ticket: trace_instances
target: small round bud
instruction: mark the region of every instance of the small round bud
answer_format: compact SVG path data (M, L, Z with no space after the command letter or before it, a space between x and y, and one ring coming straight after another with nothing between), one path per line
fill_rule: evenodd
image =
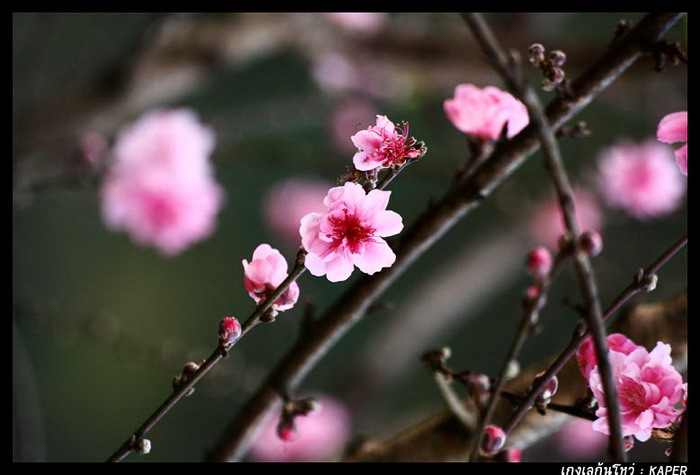
M134 451L140 454L145 455L151 452L151 441L148 439L140 439L134 446Z
M493 425L488 425L485 429L484 435L481 442L481 451L486 455L492 455L500 451L503 447L506 440L506 436L504 432L500 427Z
M283 413L277 426L276 430L278 437L282 440L286 442L291 442L295 440L297 436L296 428L294 422L294 417L287 415Z
M506 456L507 462L514 463L521 462L522 457L522 453L521 449L515 448L510 448L506 450Z
M489 377L484 374L476 374L468 376L468 383L471 390L479 394L485 394L489 392L491 383Z
M565 53L559 50L555 50L550 52L549 56L549 60L553 65L554 66L559 67L563 66L566 61L567 58Z
M591 257L599 255L603 248L603 243L602 238L598 232L592 231L588 231L581 234L580 239L580 249Z
M564 80L565 76L565 72L561 68L555 67L551 67L545 71L545 78L550 81L551 85L556 85L560 83Z
M628 436L624 437L624 449L626 452L631 450L634 446L635 442L633 436Z
M527 288L526 293L526 298L529 300L534 300L538 298L541 294L541 290L539 286L535 285L532 285Z
M552 268L552 257L549 251L543 247L538 247L529 252L527 258L526 267L529 274L536 279L541 279L548 275Z
M219 324L219 341L221 345L229 345L235 342L241 336L242 330L241 326L237 319L233 317L224 317Z
M547 381L542 392L538 398L538 403L547 404L549 401L557 391L558 387L558 379L555 375ZM545 373L543 372L537 374L533 382L533 386L538 385L543 378Z
M322 407L321 403L316 399L312 397L309 397L295 401L295 413L303 415L311 415L320 411Z
M439 350L440 352L440 356L443 361L449 359L452 355L452 351L450 347L445 346Z
M529 47L528 54L530 63L538 67L544 60L545 56L545 49L543 45L538 43L535 43Z
M192 362L188 362L183 369L182 374L185 378L189 378L199 370L199 365L196 363Z
M515 378L516 377L517 377L520 372L520 365L518 361L516 360L510 360L508 363L506 371L504 377L505 375L506 380L510 380Z
M645 277L642 282L642 290L645 292L651 292L656 289L657 284L658 280L658 276L655 274L653 274L649 276L645 276Z

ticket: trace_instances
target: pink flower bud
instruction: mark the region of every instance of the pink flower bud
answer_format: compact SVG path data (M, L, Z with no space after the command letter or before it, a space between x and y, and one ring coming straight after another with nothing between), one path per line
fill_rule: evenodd
M592 231L588 231L581 234L580 239L580 245L582 250L587 254L592 257L599 255L603 248L603 243L602 238L598 232Z
M224 317L219 324L219 341L221 345L229 345L233 343L239 339L241 335L242 331L241 326L237 319L233 317Z
M624 439L624 449L626 452L631 450L634 447L635 441L633 436L626 436Z
M280 424L277 429L277 433L279 438L283 441L287 442L291 442L295 440L297 436L297 434L294 426L284 425Z
M535 278L540 279L548 275L552 267L552 257L549 251L543 247L537 247L531 251L528 255L526 264L528 273Z
M558 378L555 376L548 380L539 398L539 399L548 400L555 394L558 388ZM533 385L538 385L543 377L545 373L541 372L536 375Z
M492 455L500 451L504 446L506 439L506 435L500 427L493 425L488 425L485 429L484 435L481 442L481 449L484 454L488 455Z
M477 374L475 375L470 375L468 379L470 388L476 392L481 394L488 393L490 389L490 380L488 376L484 374Z
M539 286L535 285L532 285L527 288L526 293L526 298L529 300L533 300L537 299L540 295L541 294L541 290Z
M513 463L521 462L522 457L522 453L521 449L513 448L511 448L506 450L507 461Z

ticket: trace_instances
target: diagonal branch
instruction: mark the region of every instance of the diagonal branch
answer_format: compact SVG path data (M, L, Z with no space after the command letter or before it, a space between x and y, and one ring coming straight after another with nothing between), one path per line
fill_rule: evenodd
M482 164L468 180L453 187L446 195L419 218L404 234L394 247L397 258L393 266L375 275L362 277L321 317L315 333L298 341L271 372L259 388L224 430L208 455L208 459L214 461L238 460L245 454L260 423L273 409L278 400L278 388L295 388L343 335L361 319L372 302L396 280L405 270L463 217L474 209L517 169L538 146L538 135L531 126L512 139ZM547 109L547 118L552 129L556 130L588 104L642 55L645 45L660 38L682 15L675 13L655 13L647 16L627 35L612 47L572 85L572 98L554 100Z

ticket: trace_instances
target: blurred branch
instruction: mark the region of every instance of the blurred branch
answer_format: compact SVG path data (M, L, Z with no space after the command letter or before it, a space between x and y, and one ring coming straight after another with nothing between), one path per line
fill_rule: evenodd
M363 276L319 319L316 333L298 341L271 372L256 393L240 410L237 416L224 430L208 455L208 459L214 461L239 460L247 450L260 423L273 409L278 400L279 388L295 389L332 346L356 323L362 319L368 308L405 270L463 217L474 209L517 169L538 146L538 134L530 126L499 149L463 183L453 186L444 197L426 212L403 234L394 247L397 258L393 266L371 276ZM645 45L658 39L679 19L681 14L648 14L631 32L612 47L576 81L572 85L572 96L566 99L556 98L546 110L551 129L556 130L587 105L641 56Z
M442 412L407 429L393 437L382 441L368 440L346 455L345 461L361 462L414 461L465 461L469 455L468 447L475 434L466 430L448 410ZM678 349L687 346L687 294L680 295L660 302L637 305L623 316L612 330L624 333L638 344L650 348L659 340L670 344L673 349L674 365L682 368L687 363L687 353ZM524 449L541 439L557 431L566 421L570 420L570 416L549 411L544 415L530 410L508 438L508 446ZM559 373L559 388L552 401L559 405L575 405L581 395L585 393L587 386L575 360L569 360ZM536 374L545 368L547 364L540 364L529 368L507 385L506 391L518 395L527 392ZM510 417L512 410L510 403L503 400L497 409L494 420L500 423Z

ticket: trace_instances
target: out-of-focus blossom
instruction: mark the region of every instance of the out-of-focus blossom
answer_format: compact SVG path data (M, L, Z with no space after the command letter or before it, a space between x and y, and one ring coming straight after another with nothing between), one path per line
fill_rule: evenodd
M223 191L214 180L209 156L214 144L213 132L198 121L193 112L186 110L157 110L146 115L130 126L126 127L119 133L114 148L114 165L109 169L101 188L103 218L109 228L127 231L137 244L154 246L167 255L177 254L194 243L211 235L215 227L215 219L223 201Z
M507 124L507 137L511 138L517 134L529 124L529 118L526 106L510 94L495 87L489 86L482 89L472 84L461 84L456 87L454 98L445 100L443 105L446 115L456 128L462 132L485 141L497 140L501 135L503 129Z
M522 461L522 450L517 448L508 448L510 449L506 449L506 460L511 463L518 463Z
M672 364L670 345L659 342L650 353L643 347L639 346L628 354L612 351L608 353L613 376L617 391L621 414L623 436L633 436L642 441L648 440L654 428L665 428L671 425L683 411L675 407L681 399L683 382L681 376ZM603 386L597 365L590 373L588 382L599 407L596 412L598 419L593 422L593 429L609 436L608 410L605 400Z
M681 111L666 115L660 122L657 129L657 140L667 143L685 142L685 145L675 151L676 161L682 173L687 176L687 111Z
M413 147L413 141L408 138L408 124L404 122L402 130L398 131L394 123L385 116L380 115L376 116L376 124L358 132L350 138L359 151L353 156L353 164L357 170L366 171L378 168L387 168L393 165L402 165L405 161L419 157L422 151Z
M279 251L266 244L260 244L254 251L252 260L249 264L245 258L242 262L244 270L244 285L250 296L258 304L268 298L287 277L288 264ZM293 307L299 297L299 287L294 281L276 300L272 308L277 311L285 311Z
M544 245L553 250L557 248L559 239L566 231L564 222L557 198L553 196L551 199L543 203L536 213L530 225L530 233L536 243ZM584 189L574 189L574 195L575 208L580 230L601 232L603 224L603 214L594 195Z
M320 213L310 213L301 220L300 232L303 246L308 252L304 263L312 275L319 276L325 275L330 282L342 281L349 278L356 265L363 273L372 274L392 265L397 257L383 238L397 234L403 229L402 217L395 212L386 210L391 192L374 189L367 194L360 184L348 182L342 186L331 188L323 201L327 209Z
M643 143L621 142L602 151L599 156L600 188L605 200L611 207L620 208L639 219L650 219L670 213L679 207L685 192L686 182L679 174L673 161L673 155L669 149L653 140L648 140Z
M341 402L328 396L315 396L320 403L320 410L312 412L305 416L301 415L297 416L294 421L296 431L292 441L284 441L280 439L277 430L279 415L275 413L264 423L260 433L255 440L251 448L251 457L258 461L272 462L331 461L334 455L338 455L350 435L350 418L348 410Z
M596 367L598 362L593 339L590 335L582 343L577 351L576 357L579 368L585 379L588 380L591 371ZM609 351L613 351L627 355L639 347L636 344L621 333L614 333L607 336L606 340Z
M333 111L331 116L329 125L330 133L329 135L334 147L343 152L347 152L356 150L355 146L348 138L375 121L378 111L374 104L370 101L361 97L351 97L339 103Z
M566 456L573 457L589 458L598 454L604 451L608 444L608 437L592 429L592 421L579 418L575 418L566 424L558 433L556 437L556 445Z
M380 30L385 24L387 17L386 13L374 12L350 12L346 13L340 12L326 12L325 15L336 24L348 30L363 33L374 33Z
M279 182L273 185L267 194L265 201L265 214L267 222L274 232L293 243L299 243L299 229L301 218L312 212L319 212L325 208L323 201L332 184L326 180L301 178L291 178Z
M360 74L352 60L343 54L337 53L326 53L316 57L311 66L311 75L320 88L328 92L342 92L360 88L361 79Z

